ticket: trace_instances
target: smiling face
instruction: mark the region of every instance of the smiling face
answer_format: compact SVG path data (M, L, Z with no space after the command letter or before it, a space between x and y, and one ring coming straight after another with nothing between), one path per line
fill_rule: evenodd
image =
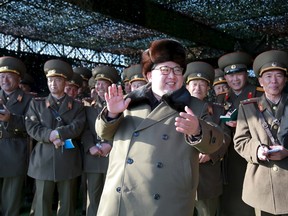
M273 98L279 98L281 95L282 91L285 86L287 78L286 77L283 71L279 70L270 70L272 71L268 71L262 74L262 76L258 79L260 84L263 88L266 96L267 98L273 101Z
M156 65L155 66L151 71L147 73L147 78L150 83L151 81L152 90L156 97L158 96L158 100L159 99L165 94L179 89L182 87L184 80L183 74L179 75L175 75L172 69L171 69L170 73L166 75L162 74L159 68L163 66L167 66L171 68L180 67L177 63L171 61L167 61L167 62L160 63Z
M241 93L242 90L246 84L248 76L247 72L245 71L241 72L239 72L230 74L226 74L225 77L226 80L229 87L236 93Z
M66 82L66 81L63 77L57 76L47 77L47 82L49 90L52 95L57 98L62 97L64 94L64 90Z
M190 80L186 87L192 96L193 96L202 100L206 97L209 89L209 86L207 81L200 79L196 79L198 80Z
M3 72L1 73L0 74L0 85L4 92L8 94L12 93L12 92L18 88L20 81L20 76L14 73Z
M98 95L103 99L104 99L104 95L108 90L108 88L111 84L112 83L104 79L98 79L95 84L95 89Z

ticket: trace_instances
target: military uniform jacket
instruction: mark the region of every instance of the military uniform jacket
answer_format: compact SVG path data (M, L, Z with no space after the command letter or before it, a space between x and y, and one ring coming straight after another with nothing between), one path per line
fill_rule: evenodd
M280 161L261 161L257 159L257 150L260 144L272 145L270 139L261 125L262 121L259 117L259 106L270 128L273 124L272 122L275 118L271 116L272 111L264 95L254 102L242 104L240 105L238 113L238 121L234 140L235 146L235 150L248 162L243 185L243 193L242 197L243 201L255 208L274 214L288 214L288 204L287 206L288 194L286 188L288 176L288 157ZM287 100L287 95L283 95L280 103L285 104ZM281 114L276 112L276 116L281 116ZM287 103L284 108L287 109ZM285 116L286 122L288 116Z
M223 190L223 185L224 179L221 166L222 164L222 160L225 154L226 153L231 142L231 132L229 128L224 123L220 121L220 115L224 115L225 110L222 104L209 102L209 108L211 117L212 115L213 122L221 126L223 130L225 136L225 140L219 149L209 155L211 160L205 163L200 163L199 170L199 184L197 190L197 195L196 199L199 200L209 199L218 197L222 194Z
M211 153L219 148L223 141L223 134L220 128L207 123L203 120L210 119L207 110L207 104L196 98L190 96L189 92L187 91L191 101L189 105L195 114L201 118L200 123L203 135L202 140L194 143L188 143L184 134L175 131L175 117L179 116L179 112L169 106L165 102L161 102L156 108L151 111L151 107L145 100L145 91L149 90L147 85L132 92L132 94L139 94L137 97L137 105L128 108L118 119L107 122L105 118L105 109L98 117L96 121L96 131L100 137L110 140L114 138L113 147L110 154L108 171L97 216L132 216L137 215L172 216L179 215L184 216L193 215L196 189L198 184L198 171L199 173L198 151L202 152ZM133 103L134 98L132 96L130 104Z
M103 108L106 101L102 101L100 97L99 96L96 100L92 101L92 102L89 106L85 106L86 118L87 118L86 122L86 126L81 137L81 139L84 149L83 158L84 156L84 172L91 173L106 173L107 171L109 158L107 157L100 157L94 156L90 154L89 149L97 143L99 143L104 142L97 135L95 129L95 125L96 119L99 114Z
M20 89L16 89L15 92L10 95L9 100L6 99L3 90L0 90L0 98L1 102L0 109L4 109L2 104L4 104L11 113L9 122L0 122L0 146L1 144L0 153L0 177L12 177L21 175L25 175L27 171L27 167L28 149L27 150L28 142L27 135L24 120L26 111L28 110L29 104L32 96L26 94Z
M79 147L74 141L75 148L71 149L60 148L56 149L53 143L49 142L49 136L52 130L57 129L62 140L78 137L83 129L85 122L85 113L83 105L79 102L66 95L61 104L58 111L63 121L57 121L49 106L56 107L56 106L51 94L46 98L36 98L32 100L26 116L26 125L28 134L37 141L37 143L31 154L29 164L28 175L36 179L43 180L58 181L71 179L80 175L82 170L81 155Z

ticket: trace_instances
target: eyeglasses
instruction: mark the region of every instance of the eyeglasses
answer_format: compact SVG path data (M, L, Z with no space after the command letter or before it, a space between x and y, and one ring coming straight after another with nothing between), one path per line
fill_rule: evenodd
M162 67L151 69L154 70L160 70L161 74L164 75L168 75L172 72L170 71L173 71L174 75L182 75L183 71L183 68L182 68L178 66L173 67L165 66L160 66Z

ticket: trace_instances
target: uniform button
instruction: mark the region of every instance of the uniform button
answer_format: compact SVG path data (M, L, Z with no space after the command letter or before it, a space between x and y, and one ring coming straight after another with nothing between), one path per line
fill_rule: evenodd
M139 132L134 132L133 135L134 137L138 137L139 136Z
M130 158L128 158L127 161L128 164L133 164L134 160Z
M157 162L157 168L162 168L163 167L163 163L161 162Z
M163 134L162 137L163 140L168 140L169 136L167 134Z
M116 190L119 194L121 191L121 187L117 187Z
M272 170L276 172L278 171L278 167L277 166L273 166Z
M153 197L155 200L159 200L160 199L160 195L158 194L154 194Z

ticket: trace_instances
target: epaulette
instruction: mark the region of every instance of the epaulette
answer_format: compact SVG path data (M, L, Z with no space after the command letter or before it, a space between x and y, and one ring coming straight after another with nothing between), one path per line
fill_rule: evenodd
M256 91L263 92L264 92L264 91L263 87L256 87Z
M79 99L77 98L73 100L78 103L82 103L83 102Z
M224 107L224 104L217 102L212 102L212 105L215 106Z
M253 103L257 103L259 99L260 98L254 97L256 98L251 98L241 101L240 103L244 105Z
M38 101L42 101L46 99L45 97L34 97L34 100Z

